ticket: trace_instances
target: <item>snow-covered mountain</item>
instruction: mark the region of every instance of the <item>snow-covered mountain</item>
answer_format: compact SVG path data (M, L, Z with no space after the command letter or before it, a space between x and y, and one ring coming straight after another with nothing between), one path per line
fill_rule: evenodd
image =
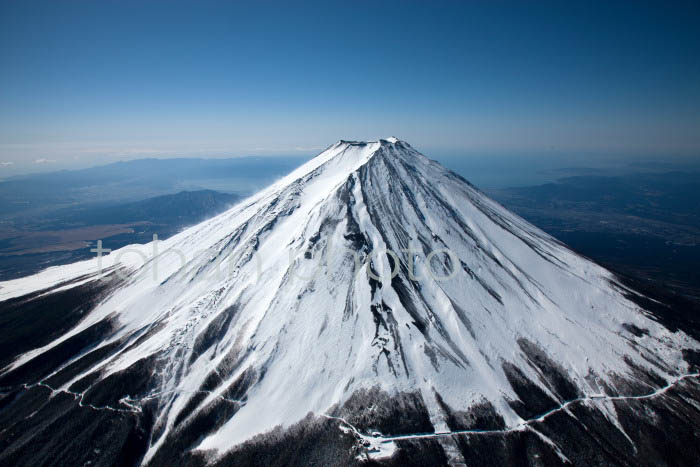
M469 183L395 138L371 142L338 142L278 182L222 214L164 241L131 246L89 261L48 269L36 275L0 284L1 323L20 328L2 363L0 411L0 462L8 464L132 465L271 464L376 462L385 464L494 462L643 464L671 458L684 460L698 455L700 415L697 357L700 344L679 330L670 330L638 305L640 296L622 286L612 274L484 196Z

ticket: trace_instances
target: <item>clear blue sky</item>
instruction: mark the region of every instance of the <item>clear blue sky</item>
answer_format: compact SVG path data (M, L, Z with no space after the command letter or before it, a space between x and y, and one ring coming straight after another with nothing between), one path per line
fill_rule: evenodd
M98 163L109 158L312 153L338 139L368 139L394 134L427 151L463 153L536 151L638 153L700 155L700 2L555 2L348 2L291 3L258 2L58 1L0 1L0 164L0 171L45 164L60 166Z

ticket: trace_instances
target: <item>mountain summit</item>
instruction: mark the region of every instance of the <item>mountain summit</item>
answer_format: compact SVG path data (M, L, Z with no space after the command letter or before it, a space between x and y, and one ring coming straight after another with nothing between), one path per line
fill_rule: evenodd
M494 202L465 180L394 137L372 142L339 141L284 178L222 214L163 241L126 247L89 261L47 269L37 275L0 284L0 306L20 325L42 330L8 350L0 378L2 463L94 465L307 464L343 465L354 462L394 464L505 463L517 460L551 463L653 464L670 456L682 462L700 455L694 433L700 426L697 356L700 345L679 330L669 330L639 305L641 296L621 285L615 276Z

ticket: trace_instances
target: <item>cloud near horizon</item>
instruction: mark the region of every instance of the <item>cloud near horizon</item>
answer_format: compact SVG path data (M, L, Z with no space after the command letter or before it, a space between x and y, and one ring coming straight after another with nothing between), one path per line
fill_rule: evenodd
M36 164L49 164L57 162L55 161L57 160L42 158L38 159L37 159L33 162Z

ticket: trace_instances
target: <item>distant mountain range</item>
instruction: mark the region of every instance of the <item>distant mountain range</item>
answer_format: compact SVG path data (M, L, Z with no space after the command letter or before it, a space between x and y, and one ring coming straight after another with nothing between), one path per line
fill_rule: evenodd
M85 169L18 176L0 182L0 219L22 222L24 218L78 204L101 203L121 203L185 191L208 189L224 192L251 193L267 185L305 161L304 157L245 157L225 159L145 159L122 162Z
M0 278L7 279L29 274L53 265L64 264L93 256L90 250L97 240L103 240L105 248L118 248L128 244L150 242L156 233L161 239L166 239L186 227L195 224L226 210L243 197L237 194L221 193L210 190L201 190L160 196L135 202L104 204L81 204L74 207L62 208L24 218L21 228L9 226L0 227Z

